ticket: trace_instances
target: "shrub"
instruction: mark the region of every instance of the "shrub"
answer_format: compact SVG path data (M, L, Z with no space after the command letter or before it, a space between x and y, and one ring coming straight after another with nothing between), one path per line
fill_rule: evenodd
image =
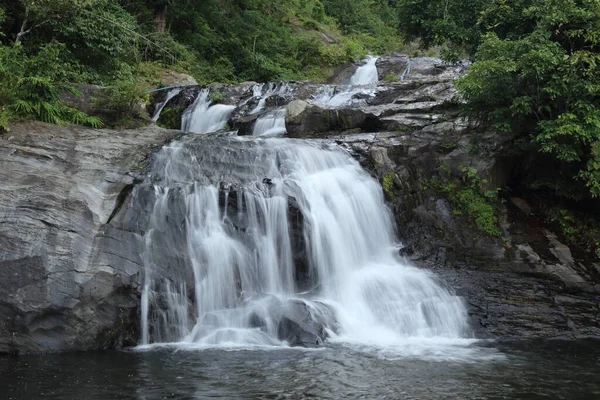
M495 190L484 190L483 187L487 181L479 177L475 168L471 168L465 167L461 168L462 178L452 178L450 174L450 168L446 165L442 165L440 177L435 177L429 182L428 186L435 191L447 198L453 207L453 211L455 215L464 215L472 221L478 230L487 234L493 237L499 237L501 234L495 204L499 201L498 196L499 189Z
M0 87L0 129L8 130L10 122L17 120L34 119L62 125L70 123L99 127L103 124L98 118L89 116L81 111L66 105L59 98L60 92L68 92L78 95L82 94L67 82L70 77L68 65L64 61L65 46L56 41L42 47L38 53L32 56L26 56L20 43L10 46L0 45L0 79L3 83Z

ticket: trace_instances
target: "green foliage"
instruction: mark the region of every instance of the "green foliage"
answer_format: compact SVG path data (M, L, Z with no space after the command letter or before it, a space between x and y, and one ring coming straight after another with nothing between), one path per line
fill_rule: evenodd
M169 129L181 129L181 118L183 111L184 113L184 108L176 106L177 107L170 107L168 106L163 109L161 113L160 118L157 123L161 127Z
M394 181L395 175L394 171L390 171L383 175L381 184L382 186L383 191L386 196L387 199L390 200L394 197L394 191L393 189L394 185Z
M346 35L353 37L365 45L371 51L379 54L390 51L397 50L402 42L397 32L398 21L396 9L389 1L375 0L356 0L352 1L342 0L322 0L325 12L335 20Z
M550 212L548 216L548 221L559 227L569 244L578 246L590 254L594 254L596 258L600 259L600 221L582 213L576 212L560 207L555 207Z
M572 187L561 185L560 193L571 193L572 197L600 196L600 75L600 2L594 1L527 0L501 9L492 8L484 14L485 23L501 32L505 38L493 33L486 33L477 52L477 62L472 65L467 76L459 80L457 84L467 104L468 112L488 123L498 132L512 132L529 141L533 148L552 157L560 169L574 171L571 177L584 183L588 192L581 192Z
M94 100L95 106L103 110L108 116L109 123L114 126L126 128L136 126L138 120L148 118L145 108L150 99L150 87L142 80L136 78L132 78L128 80L121 80L99 92Z
M392 72L388 72L382 76L381 80L391 82L395 82L399 80L397 75L396 74Z
M419 39L425 48L436 45L447 45L448 49L445 56L451 59L455 58L464 51L468 53L473 53L479 44L480 30L478 19L481 11L491 3L485 0L449 0L441 1L419 0L404 0L398 3L398 15L401 22L399 26L402 33L410 40Z
M469 168L465 167L461 168L461 178L455 178L451 177L449 165L441 165L440 177L435 177L429 182L428 186L435 191L447 198L453 207L454 214L459 215L464 215L471 219L478 230L494 237L502 236L498 221L495 204L499 201L498 196L499 190L485 190L483 188L487 181L479 177L475 168Z
M222 92L216 91L211 91L209 95L209 97L212 103L221 103L224 99L224 95Z
M21 45L6 46L0 45L0 79L3 83L0 87L0 129L8 130L10 121L25 119L34 119L62 125L70 123L99 127L103 124L98 118L89 116L79 110L66 106L60 99L60 93L69 92L76 95L82 95L73 87L67 83L71 76L68 70L69 64L64 61L65 46L55 41L41 48L38 53L30 57L26 56Z
M458 145L455 141L444 141L439 143L439 148L446 152L450 152L456 149Z

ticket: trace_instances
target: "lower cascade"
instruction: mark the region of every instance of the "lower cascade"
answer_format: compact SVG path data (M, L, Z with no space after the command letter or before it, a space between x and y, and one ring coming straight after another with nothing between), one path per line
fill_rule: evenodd
M432 273L412 266L400 258L391 216L385 204L381 187L349 154L331 143L281 139L258 139L193 136L167 146L156 155L148 184L139 186L133 198L133 208L147 207L147 221L138 221L146 226L144 259L146 266L142 299L142 344L182 342L202 346L320 346L326 339L368 344L396 344L408 339L438 338L453 339L464 337L468 328L466 311L461 299L453 295L437 281Z

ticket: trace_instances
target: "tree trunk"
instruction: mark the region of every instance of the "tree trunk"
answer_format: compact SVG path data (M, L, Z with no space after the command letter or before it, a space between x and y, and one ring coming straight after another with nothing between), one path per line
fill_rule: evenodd
M167 4L165 3L161 3L156 6L155 11L154 21L156 32L160 33L164 33L166 29L166 22Z

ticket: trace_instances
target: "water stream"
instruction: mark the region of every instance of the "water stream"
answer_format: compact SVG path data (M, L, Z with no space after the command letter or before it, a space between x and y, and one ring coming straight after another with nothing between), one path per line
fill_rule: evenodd
M225 127L230 114L235 110L236 106L221 104L216 104L212 105L209 89L203 89L198 95L193 104L186 110L182 116L182 131L200 134L210 133L217 131Z
M411 266L396 256L398 245L389 211L384 203L382 191L377 181L368 175L352 157L333 145L316 142L275 139L258 140L213 138L194 138L167 146L158 154L153 173L155 203L146 235L146 278L142 300L143 320L142 343L178 342L203 346L286 346L280 327L288 319L294 320L297 306L314 326L327 332L315 334L316 341L325 339L384 345L394 345L426 339L461 342L468 331L466 312L461 299L451 294L428 272ZM152 255L154 247L161 248L160 241L170 240L180 232L182 225L172 226L170 212L173 203L181 205L185 257L188 269L165 277Z

